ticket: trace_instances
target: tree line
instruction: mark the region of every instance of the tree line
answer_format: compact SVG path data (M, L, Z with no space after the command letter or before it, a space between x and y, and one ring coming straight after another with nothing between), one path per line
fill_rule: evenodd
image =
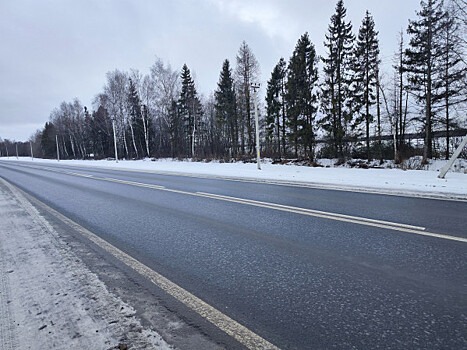
M351 22L347 21L344 1L338 0L324 39L325 55L319 56L307 32L300 37L289 60L281 58L272 71L266 87L266 96L261 109L261 148L264 155L273 158L299 158L314 161L317 157L344 158L354 156L370 159L394 158L399 161L417 151L406 137L409 130L424 133L422 154L425 161L434 157L449 156L454 141L450 136L450 130L465 126L467 74L465 56L465 36L466 20L464 0L454 0L445 4L442 0L421 0L417 18L409 21L406 45L402 31L395 55L392 76L382 74L378 35L374 19L367 10L355 36ZM78 100L63 103L51 112L49 122L31 138L37 156L55 158L58 150L63 158L110 158L116 156L128 159L151 157L238 159L251 159L255 150L254 103L251 84L259 81L259 63L247 43L243 42L238 50L234 68L228 59L223 61L216 90L209 96L200 96L190 70L185 63L179 72L158 58L147 75L132 69L128 73L117 69L107 73L105 87L94 98L92 112ZM443 154L433 135L434 130L446 130ZM394 135L392 141L383 141L383 133Z

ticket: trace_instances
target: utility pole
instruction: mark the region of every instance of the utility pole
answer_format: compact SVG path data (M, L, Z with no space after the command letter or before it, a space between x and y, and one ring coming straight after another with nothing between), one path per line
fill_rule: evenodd
M34 159L33 152L32 143L30 140L30 146L31 158L32 162Z
M256 148L257 166L258 170L261 170L260 158L260 154L259 133L259 119L258 115L257 98L257 91L260 87L260 83L253 83L252 82L251 87L253 89L254 95L255 118L256 144Z
M59 147L58 140L58 135L56 135L56 140L57 156L57 161L60 161Z
M17 142L15 143L16 149L16 158L19 159L18 156L18 146Z

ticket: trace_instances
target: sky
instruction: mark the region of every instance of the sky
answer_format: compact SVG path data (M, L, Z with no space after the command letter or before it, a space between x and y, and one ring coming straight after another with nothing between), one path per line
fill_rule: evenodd
M260 63L262 95L272 70L281 57L289 59L300 36L307 31L319 55L325 56L323 41L331 18L338 0L60 0L0 0L0 138L25 142L49 120L50 112L64 101L69 102L76 98L91 109L93 97L102 91L106 73L115 69L127 71L135 69L146 75L158 57L178 70L186 63L194 77L199 94L209 95L216 89L223 60L228 59L235 67L235 57L244 39ZM356 34L367 9L374 18L379 35L382 63L389 73L401 29L405 32L409 19L415 19L420 0L344 0L348 19L352 22Z

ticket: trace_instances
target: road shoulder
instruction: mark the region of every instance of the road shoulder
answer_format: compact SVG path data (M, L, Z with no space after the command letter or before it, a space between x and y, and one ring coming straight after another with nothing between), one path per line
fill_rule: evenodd
M106 286L83 262L53 228L23 196L13 187L0 179L0 250L1 262L0 281L2 322L0 323L2 339L2 349L29 349L38 348L42 349L83 348L110 349L124 344L131 348L142 348L171 349L158 333L142 325L133 308L109 291Z

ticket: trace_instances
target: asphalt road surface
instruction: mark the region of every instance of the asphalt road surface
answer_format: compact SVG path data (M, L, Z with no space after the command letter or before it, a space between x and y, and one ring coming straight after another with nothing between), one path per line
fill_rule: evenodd
M0 162L0 176L127 253L279 348L290 349L409 349L467 349L467 202L417 198L325 190L294 186L225 180L207 177L181 176L33 163Z

